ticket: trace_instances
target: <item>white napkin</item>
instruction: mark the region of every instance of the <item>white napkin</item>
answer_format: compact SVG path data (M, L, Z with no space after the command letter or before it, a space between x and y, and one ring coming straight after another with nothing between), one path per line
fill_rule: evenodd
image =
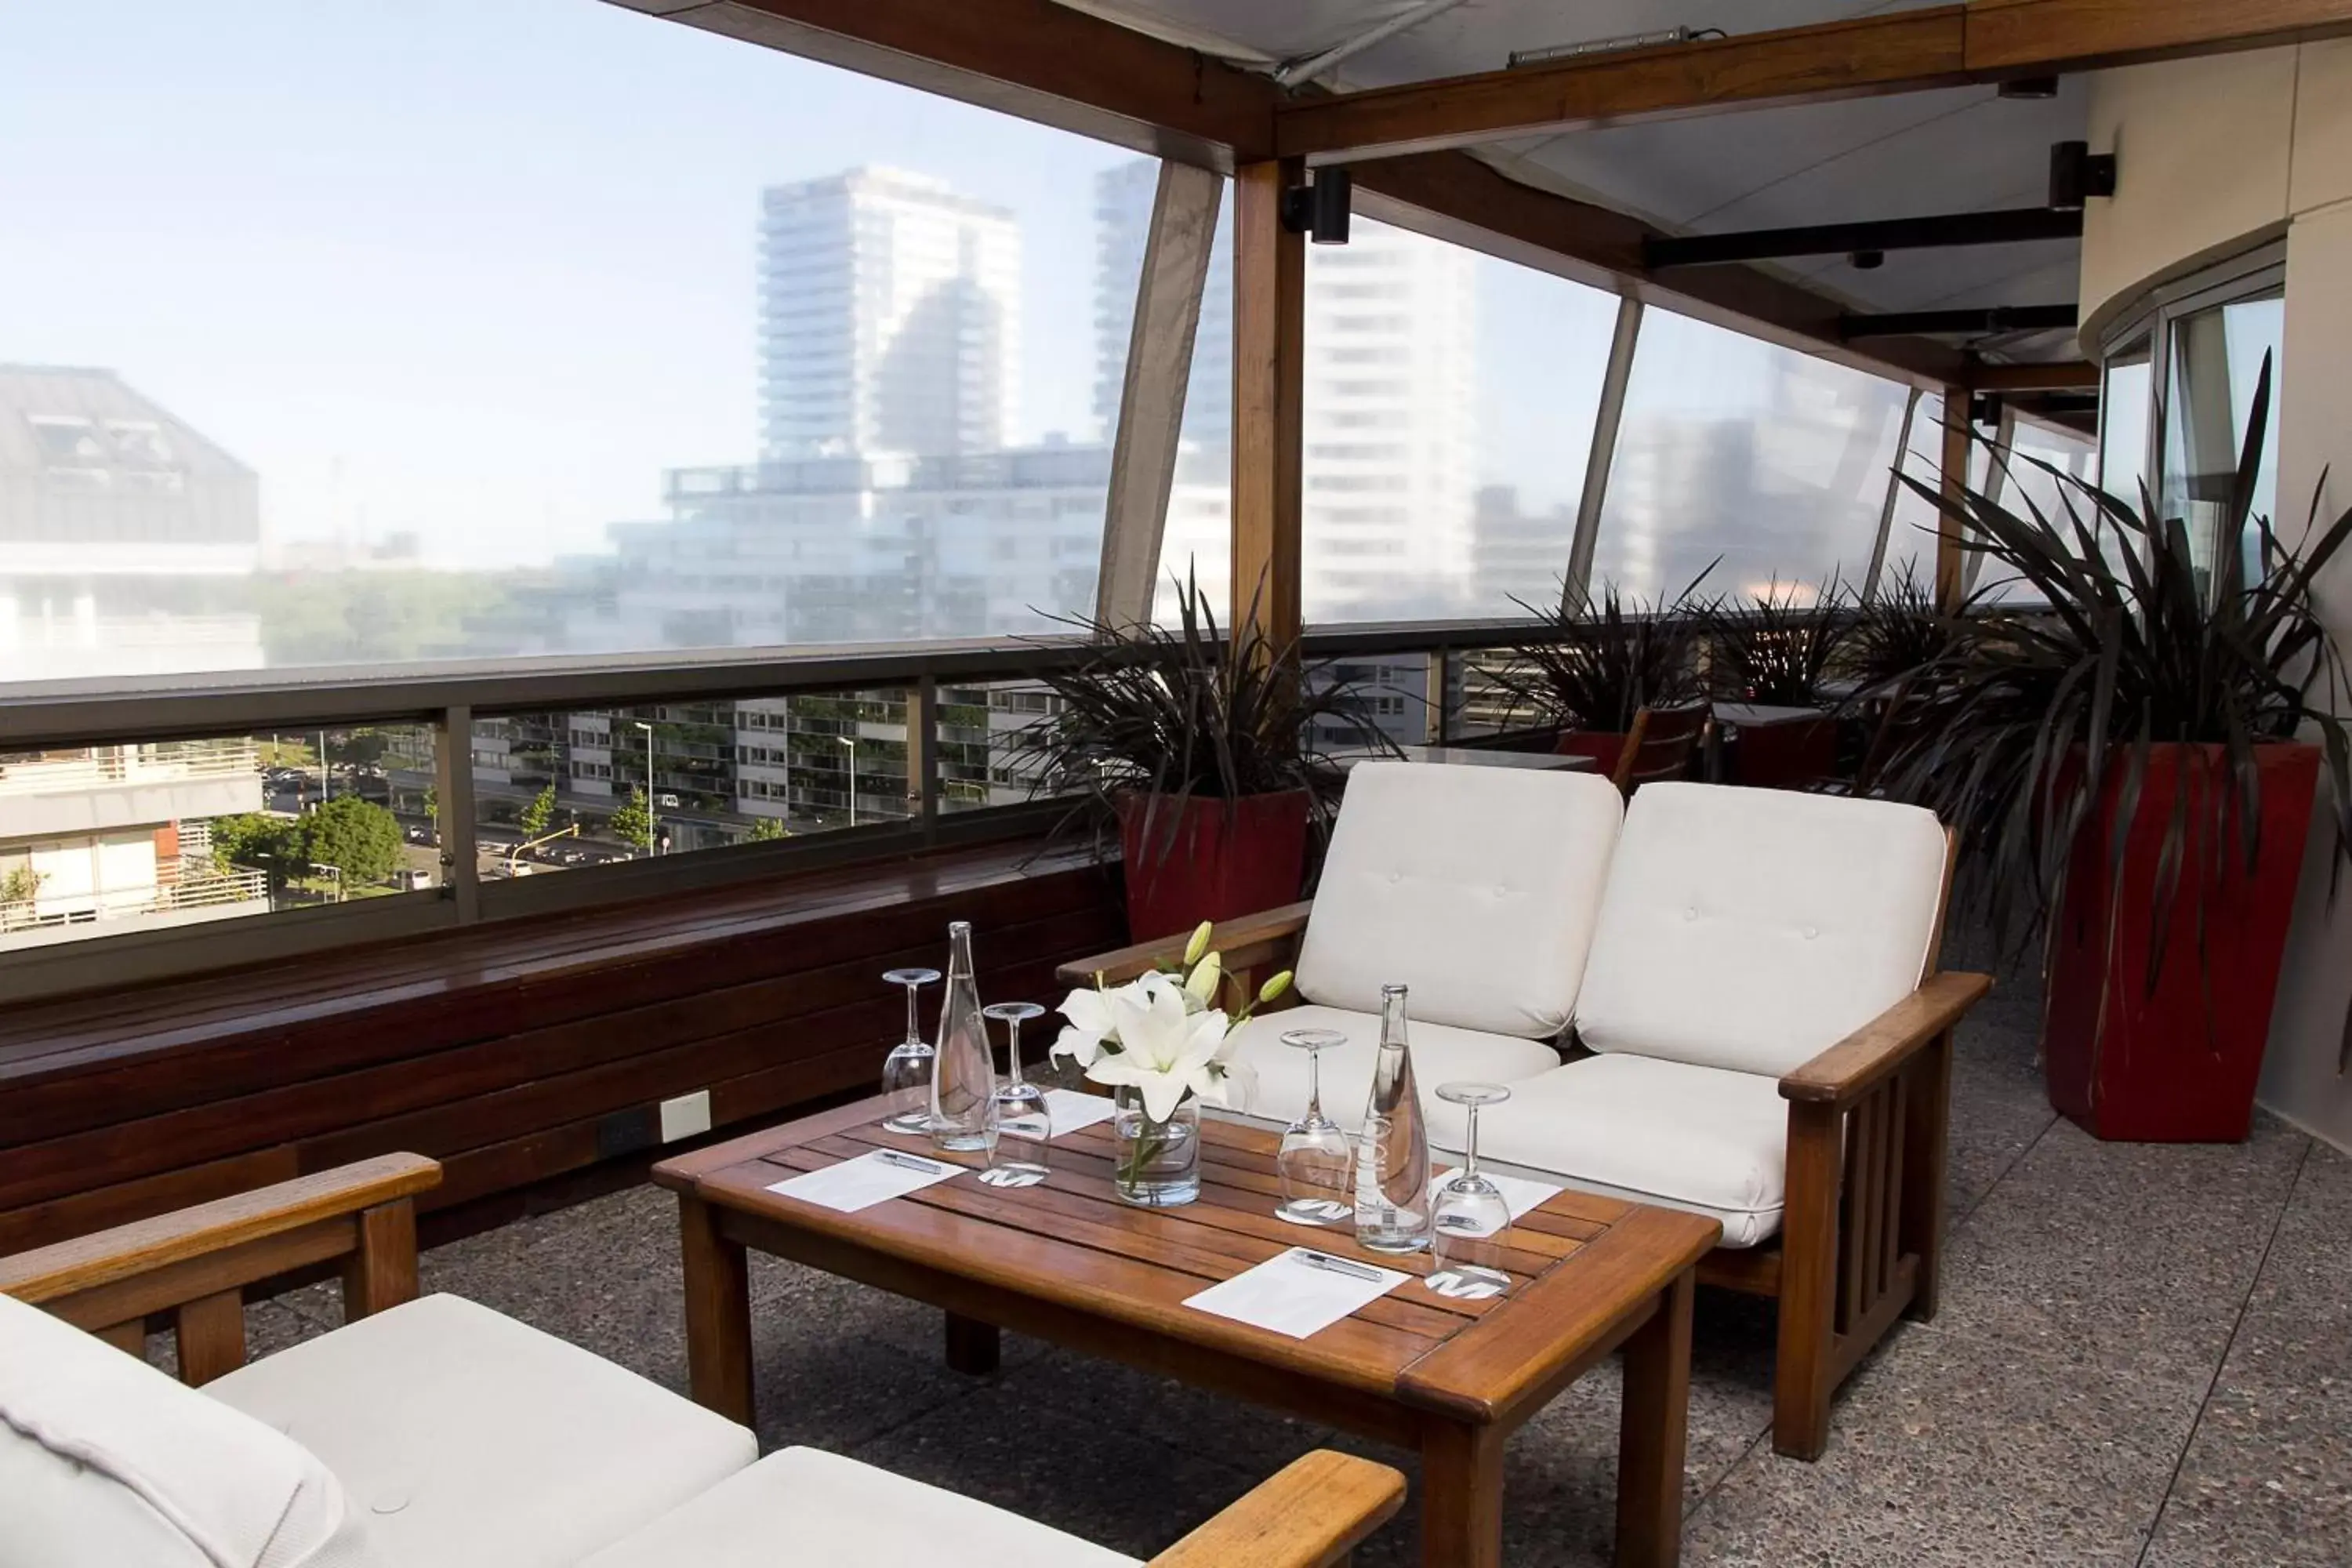
M898 1151L877 1150L820 1170L804 1173L768 1185L767 1191L840 1212L855 1212L954 1177L965 1167Z
M1186 1300L1186 1306L1301 1340L1347 1318L1411 1278L1409 1274L1296 1247Z

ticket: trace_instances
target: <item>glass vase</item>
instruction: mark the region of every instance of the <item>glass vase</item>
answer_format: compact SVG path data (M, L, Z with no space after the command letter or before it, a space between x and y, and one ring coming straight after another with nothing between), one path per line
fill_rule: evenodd
M1200 1194L1200 1108L1197 1100L1187 1098L1165 1121L1155 1121L1146 1114L1140 1090L1122 1086L1115 1091L1116 1162L1114 1172L1115 1189L1120 1200L1144 1207L1171 1207L1193 1203Z

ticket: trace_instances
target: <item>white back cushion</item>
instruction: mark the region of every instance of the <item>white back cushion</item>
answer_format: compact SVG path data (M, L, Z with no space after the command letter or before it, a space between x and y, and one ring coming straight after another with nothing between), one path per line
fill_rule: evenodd
M1918 807L1853 797L1682 783L1645 784L1633 801L1616 849L1578 1009L1578 1033L1585 1046L1775 1077L1791 1070L1907 995L1920 982L1941 900L1947 839L1934 815Z
M0 1568L383 1568L336 1479L315 1458L280 1432L174 1381L128 1354L31 1306L0 1295Z
M1313 1003L1377 1015L1384 984L1407 984L1412 1017L1460 1028L1538 1039L1558 1034L1574 1011L1601 889L1624 809L1610 781L1586 772L1373 762L1356 765L1349 781L1297 969L1298 992Z

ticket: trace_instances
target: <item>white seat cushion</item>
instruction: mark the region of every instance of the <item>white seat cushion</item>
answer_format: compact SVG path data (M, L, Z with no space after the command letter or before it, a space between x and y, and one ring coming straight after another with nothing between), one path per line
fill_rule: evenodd
M795 1447L779 1451L591 1558L582 1568L924 1568L949 1563L970 1563L974 1568L1133 1568L1135 1561L1003 1510L821 1450Z
M1921 808L1870 799L1673 782L1646 785L1633 799L1615 850L1577 1010L1578 1037L1585 1046L1757 1074L1783 1075L1869 1022L1917 987L1938 921L1948 841L1934 815Z
M1361 1013L1378 1013L1383 984L1407 984L1414 1018L1466 1029L1535 1038L1558 1036L1571 1016L1622 806L1609 781L1591 773L1398 763L1364 763L1350 772L1297 968L1299 994L1309 1001Z
M0 1294L0 1568L381 1568L388 1562L371 1543L367 1524L326 1466L283 1434L183 1385L136 1358L30 1305Z
M1480 1159L1504 1172L1552 1180L1580 1189L1694 1212L1720 1221L1726 1247L1750 1247L1778 1232L1784 1205L1787 1108L1774 1078L1626 1055L1585 1058L1515 1086L1512 1100L1481 1110Z
M1377 1016L1310 1004L1264 1015L1243 1024L1234 1058L1255 1070L1256 1090L1236 1118L1281 1127L1305 1113L1308 1096L1307 1053L1281 1044L1280 1034L1296 1028L1334 1029L1347 1037L1347 1044L1318 1051L1323 1111L1351 1134L1360 1127L1369 1101L1381 1023ZM1427 1117L1433 1146L1460 1149L1462 1110L1433 1097L1438 1084L1457 1079L1513 1083L1557 1068L1559 1053L1544 1042L1410 1021L1408 1038L1417 1089Z
M206 1393L293 1436L330 1466L400 1563L426 1568L567 1568L753 1462L757 1445L751 1432L597 1356L459 1298L435 1294L403 1305L271 1355L208 1384Z

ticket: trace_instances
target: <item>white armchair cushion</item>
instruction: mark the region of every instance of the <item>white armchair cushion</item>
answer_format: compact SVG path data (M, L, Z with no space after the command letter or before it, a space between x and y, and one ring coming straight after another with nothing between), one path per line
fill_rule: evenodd
M463 1299L435 1294L360 1321L257 1362L209 1384L205 1392L300 1440L330 1467L359 1505L372 1510L373 1531L401 1563L424 1568L567 1568L753 1462L757 1445L751 1431L593 1354Z
M142 1362L35 1307L0 1294L0 1568L383 1568L366 1526L327 1467L286 1436L163 1374Z
M968 1562L976 1568L1134 1568L1136 1561L999 1509L821 1450L794 1447L778 1451L591 1558L582 1568L783 1568L786 1564L829 1568L917 1568L921 1565Z
M1623 806L1611 783L1592 773L1376 762L1360 763L1350 773L1296 972L1300 995L1310 1001L1360 1013L1377 1013L1383 984L1408 984L1415 1018L1470 1030L1537 1038L1557 1036L1571 1016Z
M1694 1212L1720 1221L1725 1247L1750 1247L1778 1232L1784 1205L1787 1110L1775 1078L1628 1055L1585 1058L1515 1086L1512 1100L1481 1110L1480 1159L1502 1170L1601 1194Z
M1360 1127L1368 1105L1381 1028L1379 1016L1309 1004L1260 1016L1242 1026L1233 1058L1255 1071L1255 1090L1237 1118L1281 1128L1303 1114L1309 1098L1307 1053L1280 1043L1281 1033L1300 1028L1331 1029L1346 1036L1346 1044L1318 1052L1324 1113L1351 1133ZM1538 1041L1410 1020L1408 1037L1417 1087L1434 1145L1459 1150L1463 1111L1433 1096L1437 1084L1455 1079L1511 1083L1555 1069L1561 1060L1556 1048Z
M1942 903L1947 837L1934 816L1922 808L1862 798L1682 783L1647 784L1633 799L1617 845L1576 1012L1579 1039L1595 1051L1633 1053L1756 1074L1783 1075L1869 1022L1917 987Z

